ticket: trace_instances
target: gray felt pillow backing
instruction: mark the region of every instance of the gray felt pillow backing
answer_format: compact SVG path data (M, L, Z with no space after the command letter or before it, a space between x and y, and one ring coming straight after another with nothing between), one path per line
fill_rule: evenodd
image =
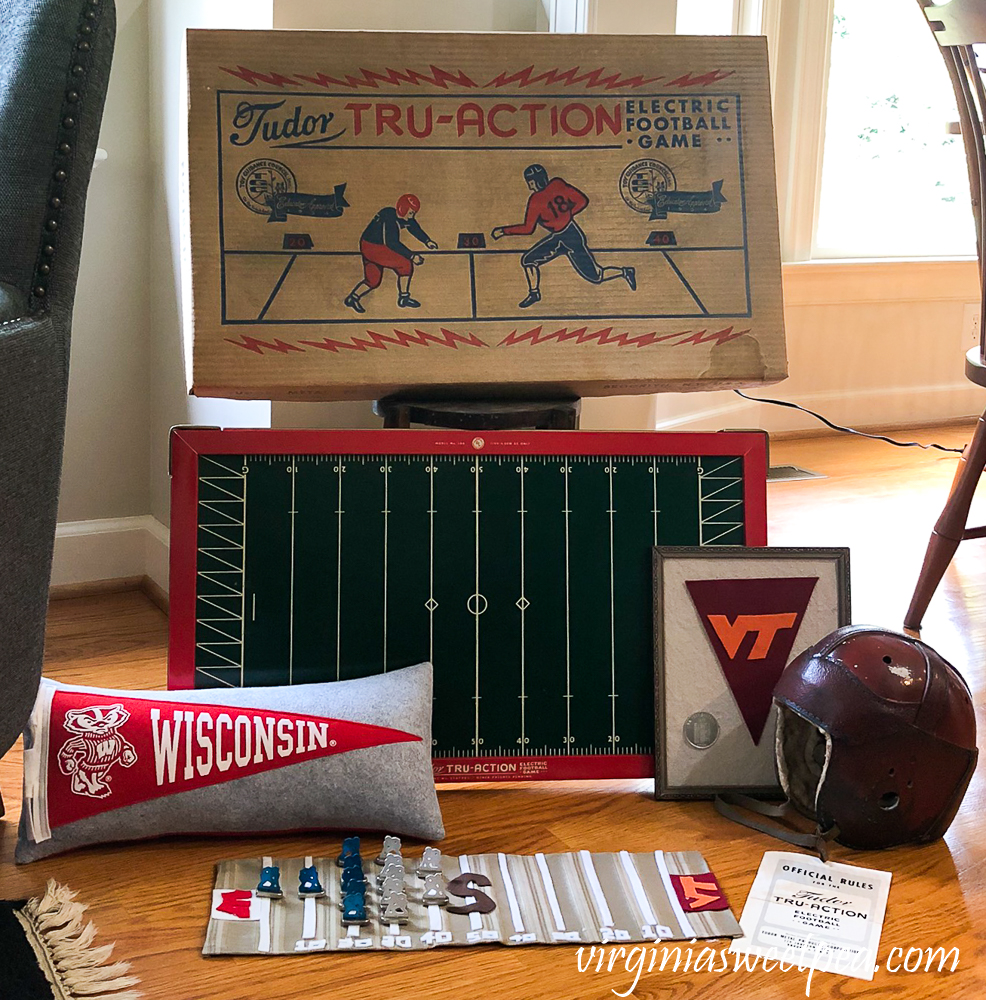
M445 836L431 768L432 666L427 663L361 679L298 686L161 692L133 692L69 686L44 679L25 736L25 790L15 861L24 863L84 845L185 833L246 833L321 829L386 831L433 841Z

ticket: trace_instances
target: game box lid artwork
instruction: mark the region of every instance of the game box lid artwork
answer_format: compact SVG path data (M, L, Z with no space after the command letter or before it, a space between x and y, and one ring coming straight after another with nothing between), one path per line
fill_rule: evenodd
M280 31L190 31L187 37L189 218L193 301L192 391L198 395L290 399L370 399L402 389L462 395L571 393L601 395L722 388L774 383L786 377L777 214L766 49L762 38Z

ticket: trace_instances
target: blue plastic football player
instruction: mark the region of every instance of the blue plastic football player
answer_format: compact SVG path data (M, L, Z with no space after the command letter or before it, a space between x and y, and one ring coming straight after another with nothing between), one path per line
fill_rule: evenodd
M360 838L356 836L344 838L342 845L342 849L336 861L337 865L341 867L349 860L355 858L360 859Z
M299 875L299 897L303 898L308 897L320 897L324 895L324 889L319 879L316 867L316 865L301 868Z
M271 898L280 898L284 895L280 885L279 878L280 874L278 866L264 866L261 870L260 879L256 888L256 896Z
M343 871L341 878L341 885L343 896L353 892L364 893L366 885L366 877L362 870L356 869L348 869Z
M368 923L364 895L357 893L353 893L345 896L342 905L342 925L362 925Z

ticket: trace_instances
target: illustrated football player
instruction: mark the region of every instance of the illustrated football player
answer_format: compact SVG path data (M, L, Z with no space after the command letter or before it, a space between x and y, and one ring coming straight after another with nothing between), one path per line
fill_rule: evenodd
M506 235L530 235L541 225L548 233L522 255L521 261L528 283L528 295L518 304L522 308L528 308L541 300L540 285L540 266L559 256L566 256L578 274L587 281L596 284L623 277L631 290L636 290L635 268L631 267L601 267L588 247L585 234L574 218L590 204L587 196L561 178L549 179L545 167L533 163L524 170L524 178L532 193L529 198L523 223L493 228L491 235L495 241Z
M415 266L423 264L424 259L420 254L416 254L401 242L401 231L406 230L430 250L438 249L438 244L432 240L416 220L415 216L420 207L420 199L412 194L404 194L399 198L395 207L385 207L376 214L362 233L360 244L363 265L364 277L345 298L344 304L358 313L364 313L365 309L361 303L362 296L380 285L384 270L392 270L397 274L398 307L417 308L421 303L410 296L410 284Z

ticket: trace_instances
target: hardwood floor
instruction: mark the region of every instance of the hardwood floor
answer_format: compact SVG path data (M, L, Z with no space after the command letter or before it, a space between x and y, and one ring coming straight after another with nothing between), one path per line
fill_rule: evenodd
M416 996L446 1000L484 996L516 1000L596 1000L630 990L634 977L620 957L611 970L578 972L574 947L488 948L411 954L339 954L284 958L204 959L200 956L215 862L228 856L334 854L341 838L337 834L235 839L188 838L82 850L18 868L11 863L19 813L20 745L0 760L0 781L8 814L0 824L0 899L39 894L50 877L77 889L99 931L99 942L117 941L117 957L129 958L151 997L287 1000L333 996L370 1000ZM932 525L945 498L957 457L841 436L772 443L771 464L795 464L827 474L823 480L771 484L768 490L770 541L773 545L847 545L851 547L854 621L899 627ZM763 852L784 846L720 818L708 803L654 803L650 781L442 787L440 797L448 831L444 852L693 849L704 852L739 916ZM880 968L873 983L817 973L811 984L811 996L986 997L986 836L981 821L986 805L986 786L980 766L957 818L943 841L922 847L863 853L835 847L833 860L889 869L894 877L880 950ZM57 601L50 610L46 673L61 681L140 689L163 688L165 681L167 618L142 593L134 592ZM986 541L964 542L926 616L924 637L964 672L974 692L981 735L986 730ZM804 997L807 977L799 972L676 972L644 972L633 997ZM885 967L891 948L939 948L961 952L956 972L889 973ZM969 429L952 427L897 435L962 446Z

